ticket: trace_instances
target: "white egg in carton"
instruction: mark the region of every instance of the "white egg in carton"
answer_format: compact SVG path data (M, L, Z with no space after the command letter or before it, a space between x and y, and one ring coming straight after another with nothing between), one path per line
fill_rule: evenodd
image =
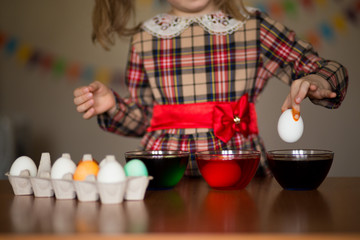
M150 176L132 176L126 177L123 168L115 159L112 155L107 156L100 164L100 168L97 178L93 175L87 176L85 180L81 181L73 180L73 175L76 168L75 164L71 159L69 154L65 154L60 158L56 160L51 168L50 153L42 153L38 170L32 159L26 156L18 157L13 164L9 172L5 174L9 179L15 195L30 195L34 194L35 197L55 197L57 199L77 199L83 202L96 201L100 200L102 204L113 204L120 203L124 200L143 200L149 181L153 178Z

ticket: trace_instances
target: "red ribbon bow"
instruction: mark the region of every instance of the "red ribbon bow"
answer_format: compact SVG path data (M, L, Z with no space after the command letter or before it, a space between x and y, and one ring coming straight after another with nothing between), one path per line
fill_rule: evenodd
M238 101L234 103L224 104L219 104L214 108L213 117L213 127L215 136L221 140L226 143L231 139L235 132L240 132L246 137L251 133L258 133L256 121L256 113L254 112L254 108L249 107L250 104L254 104L248 102L248 94L244 94ZM255 123L251 120L255 120Z

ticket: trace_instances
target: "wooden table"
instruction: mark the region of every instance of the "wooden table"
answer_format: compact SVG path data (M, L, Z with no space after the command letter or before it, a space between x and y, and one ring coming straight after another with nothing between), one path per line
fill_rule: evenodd
M199 239L236 239L283 239L360 239L360 178L327 178L317 191L289 191L283 190L274 179L254 179L245 190L231 191L219 191L209 188L202 178L185 178L172 190L147 191L144 201L125 201L121 204L107 205L96 202L80 202L76 200L57 200L53 198L36 198L32 196L15 196L8 181L4 180L0 181L0 239L47 239L51 238L88 239L102 238L107 239L114 239L119 237L131 239L190 239L195 237Z

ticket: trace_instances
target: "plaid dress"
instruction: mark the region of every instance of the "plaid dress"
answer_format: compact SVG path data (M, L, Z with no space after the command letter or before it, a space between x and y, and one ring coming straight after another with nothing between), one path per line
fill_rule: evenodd
M337 108L345 97L348 79L346 69L337 62L326 60L318 56L309 44L297 39L294 32L260 12L255 10L243 23L219 11L215 13L193 18L182 18L164 14L158 15L144 23L142 30L132 37L126 79L130 96L125 98L120 96L114 91L118 112L112 116L106 113L98 116L98 124L105 130L121 135L142 137L141 148L148 150L180 150L193 152L208 150L245 149L260 150L262 154L258 173L268 172L264 144L258 134L251 134L246 137L237 132L227 143L223 142L214 135L213 129L167 129L148 132L154 104L179 104L213 102L231 102L236 101L247 92L250 102L255 103L270 78L275 77L289 85L295 80L309 74L316 74L327 80L337 94L336 99L327 99L312 101L316 104L329 108ZM186 174L191 175L199 175L193 153Z

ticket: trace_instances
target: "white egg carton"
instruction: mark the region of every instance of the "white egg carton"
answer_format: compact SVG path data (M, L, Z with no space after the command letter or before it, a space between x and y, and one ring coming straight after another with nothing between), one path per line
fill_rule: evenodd
M104 204L114 204L123 202L123 200L143 200L149 181L154 178L150 176L128 177L123 181L115 183L102 183L97 181L95 176L93 175L88 176L84 181L74 181L71 173L65 174L62 179L52 179L50 175L51 171L51 166L50 155L47 153L43 153L39 165L36 176L31 176L29 170L22 170L18 176L12 176L9 172L5 174L7 176L12 187L15 195L30 195L34 194L35 197L54 197L57 199L77 199L82 202L91 202L100 200Z

